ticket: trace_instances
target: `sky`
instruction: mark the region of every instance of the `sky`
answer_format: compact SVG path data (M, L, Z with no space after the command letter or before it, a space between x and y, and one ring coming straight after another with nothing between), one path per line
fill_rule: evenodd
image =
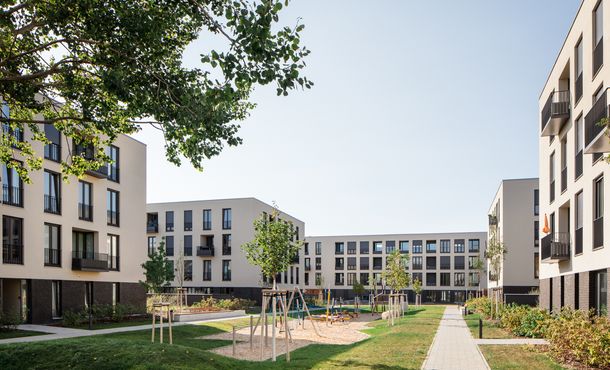
M580 0L514 0L510 1L470 0L419 1L293 0L281 15L280 23L293 26L299 17L306 26L301 40L311 51L304 74L316 84L311 90L294 91L287 97L276 97L274 85L256 88L251 100L258 105L241 125L239 135L244 142L207 161L201 173L184 161L180 168L166 161L161 133L148 127L133 136L147 144L147 202L162 202L207 199L254 197L268 203L275 201L283 211L305 222L307 236L329 235L485 231L489 206L502 179L538 177L538 97L580 4ZM198 66L201 52L215 44L204 34L185 51L184 65Z

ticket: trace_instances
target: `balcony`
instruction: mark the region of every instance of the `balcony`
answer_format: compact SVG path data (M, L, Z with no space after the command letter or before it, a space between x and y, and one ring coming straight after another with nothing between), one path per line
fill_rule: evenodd
M109 260L107 254L77 251L73 251L72 262L72 270L85 271L90 271L94 272L99 271L109 271Z
M4 243L3 245L2 262L5 264L23 264L23 244L12 244Z
M543 237L541 241L541 261L548 263L555 263L569 260L571 256L570 245L570 233L566 232L555 232Z
M603 38L601 38L595 47L593 53L593 75L595 76L603 64Z
M47 266L54 266L58 267L61 266L61 252L59 249L55 249L45 248L44 251L44 265Z
M158 233L159 226L157 222L151 222L147 223L147 233Z
M95 161L95 150L92 145L81 145L75 143L74 146L75 151L73 155L80 156L88 161ZM85 171L87 174L97 178L108 178L108 166L104 164L95 169Z
M86 173L94 177L99 178L107 178L108 176L108 169L106 165L101 165L100 167L95 170L87 170Z
M605 90L604 92L590 110L585 117L584 125L585 137L585 154L605 153L610 152L610 142L606 134L606 125L601 124L602 119L608 118L608 111L607 94Z
M541 136L551 136L559 134L564 124L566 123L570 116L570 90L564 90L562 91L556 91L552 92L544 106L541 115Z
M198 246L197 249L197 253L196 251L197 256L204 257L213 257L214 255L214 246Z
M497 222L497 217L493 215L488 215L488 225L491 226L497 226L498 220Z

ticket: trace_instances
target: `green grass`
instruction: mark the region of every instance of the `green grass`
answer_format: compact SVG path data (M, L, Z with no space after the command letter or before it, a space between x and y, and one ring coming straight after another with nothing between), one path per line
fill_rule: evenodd
M282 369L287 367L283 355L274 363L267 361L261 363L235 360L212 353L206 350L230 344L227 340L200 340L194 338L230 330L232 324L242 325L248 323L249 318L198 325L187 325L174 327L174 345L150 344L150 331L146 330L70 339L21 344L0 345L0 370L29 368L40 369L72 368L79 369L184 369L188 368L209 369ZM350 345L311 345L291 352L290 368L301 369L323 369L343 367L353 369L419 369L431 344L444 310L444 306L425 306L412 310L393 327L387 327L387 323L381 320L371 323L371 328L366 330L372 338Z
M39 332L35 331L19 330L1 330L0 333L0 339L5 339L22 337L33 336L41 335L45 335L48 333Z
M108 329L113 328L134 326L152 324L152 318L140 318L138 319L130 320L118 322L97 322L92 324L92 330ZM75 326L66 326L66 327L78 329L85 329L85 330L89 329L88 323L84 323L86 324Z
M519 345L481 345L480 348L492 370L518 370L522 369L535 370L560 370L565 368L556 363L545 354L536 351L527 346Z
M497 324L491 321L483 319L483 339L503 339L516 338L516 337ZM470 314L464 318L470 330L473 337L478 339L479 331L479 325L478 321L481 316L480 314Z

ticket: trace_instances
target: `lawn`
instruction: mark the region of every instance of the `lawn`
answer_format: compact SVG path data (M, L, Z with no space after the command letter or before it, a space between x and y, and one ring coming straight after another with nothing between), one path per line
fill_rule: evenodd
M41 335L45 335L48 333L39 332L35 331L19 330L0 330L0 339L5 339L22 337L33 336Z
M84 369L180 369L189 368L210 369L282 369L287 367L283 356L279 357L277 363L265 362L261 363L235 360L217 355L205 350L229 344L228 341L194 339L200 336L230 330L232 324L242 325L248 323L247 319L174 327L174 345L151 344L149 330L79 338L23 344L0 345L0 368L8 370L29 368L44 369L69 368ZM346 367L352 369L386 368L419 369L432 341L445 308L444 306L424 306L412 310L393 327L389 328L385 321L375 321L367 331L372 338L352 345L312 345L292 352L290 368L303 369L322 369Z
M481 345L480 348L492 370L516 370L520 369L537 370L559 370L565 368L552 361L546 354L537 352L527 346L517 345Z
M92 330L108 329L113 328L133 326L144 325L153 323L151 318L139 318L137 319L129 320L118 322L94 322L92 326ZM83 329L88 330L89 328L88 322L84 324L75 326L66 326L66 327L78 329Z
M503 328L491 321L483 319L483 339L500 339L517 338ZM465 320L472 334L473 338L478 339L479 331L479 318L481 318L481 314L471 314L464 317Z

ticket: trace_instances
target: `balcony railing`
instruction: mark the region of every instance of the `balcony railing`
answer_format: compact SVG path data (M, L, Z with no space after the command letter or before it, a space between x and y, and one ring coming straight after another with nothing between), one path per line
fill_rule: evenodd
M158 233L158 230L159 226L157 222L152 223L150 222L148 223L147 224L147 233Z
M61 214L61 199L60 197L50 196L45 194L44 197L44 211L48 213L59 214Z
M88 170L87 169L86 173L94 177L101 178L107 178L108 176L108 168L106 165L102 165L96 169Z
M373 266L373 270L382 270L383 268L384 267L380 264L374 264Z
M108 210L107 213L107 224L113 226L119 226L119 221L120 213L116 211L112 211Z
M49 143L51 144L46 144L44 148L44 158L50 160L57 162L60 162L61 158L61 147L59 144L53 143Z
M210 221L204 221L203 224L203 230L211 230L212 228L212 222Z
M108 271L110 266L109 265L109 261L108 254L98 253L79 251L73 251L72 260L72 270L87 271Z
M581 226L581 228L575 230L575 238L574 242L575 252L576 255L581 254L583 251L583 229Z
M78 206L78 211L79 219L87 221L92 221L93 219L93 206L88 204L79 203Z
M491 226L496 226L498 222L497 219L497 217L493 215L488 215L488 225Z
M570 233L566 232L554 232L556 233L551 233L541 239L541 260L544 262L549 262L551 263L569 260L571 256L570 245Z
M108 269L118 271L120 268L120 256L109 256L108 259Z
M119 178L120 170L115 164L112 164L108 166L108 179L115 182L119 182Z
M563 193L567 188L567 167L564 167L561 172L561 192Z
M23 264L23 244L17 244L3 243L3 264Z
M583 170L583 151L581 150L576 154L575 159L575 170L574 179L578 179L582 174Z
M593 75L595 75L603 64L603 38L601 38L597 45L595 47L593 53Z
M197 249L197 256L206 257L213 257L214 255L214 246L198 246Z
M551 93L545 104L541 113L541 136L550 136L559 134L563 126L570 116L570 90L564 90L562 91L555 91Z
M578 103L583 94L583 76L582 72L581 72L575 81L575 102Z
M61 266L61 250L57 249L44 248L44 262L45 266Z
M6 184L3 184L3 196L2 200L4 204L21 207L23 207L23 188L21 187L10 186Z
M607 93L605 90L604 92L595 103L588 113L586 114L584 123L585 143L585 154L605 153L610 151L610 143L608 139L604 134L606 126L599 123L604 119L608 117L608 112Z
M356 270L356 267L358 267L354 264L348 264L347 266L347 270Z
M603 222L603 217L599 217L593 221L593 248L598 248L603 246L604 239Z
M184 222L184 231L192 231L192 222Z

